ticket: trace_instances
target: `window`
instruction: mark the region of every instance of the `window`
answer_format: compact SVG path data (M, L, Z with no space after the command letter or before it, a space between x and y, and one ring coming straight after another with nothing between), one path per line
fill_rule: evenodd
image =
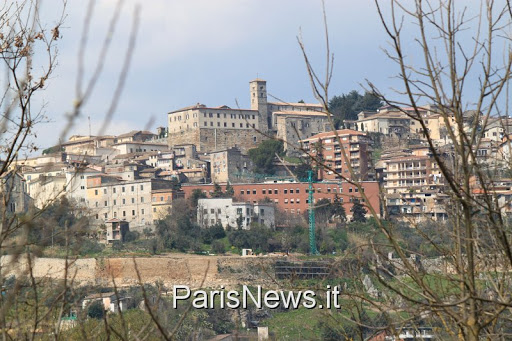
M208 125L207 122L204 122L204 126L207 126Z
M144 189L143 185L140 185L140 190L143 191Z
M135 216L135 210L132 210L132 216Z
M115 219L117 216L117 212L114 212L113 215Z
M290 194L293 194L294 192L294 190L292 189L290 189Z
M114 198L113 203L114 207L116 204L116 200Z
M135 186L131 186L131 191L134 192Z
M284 194L287 194L288 190L286 189L284 189L283 193L284 191Z
M126 202L124 198L122 199L122 203L124 206Z
M98 202L95 202L95 206L98 207Z
M262 194L266 194L266 190L264 188L262 191Z
M97 213L95 217L97 221L99 219L99 215Z
M95 195L98 195L98 190L95 190Z
M131 198L131 203L134 204L135 202L135 198Z
M112 188L113 193L116 193L116 188L114 188L116 187Z
M243 212L242 208L237 208L237 215L242 215Z
M123 217L127 216L126 215L126 211L123 211Z
M106 188L103 190L104 194L107 194L107 189Z
M164 197L162 195L160 198L161 203L162 202L164 201Z
M105 207L108 206L108 201L104 201L104 205Z
M242 195L244 195L244 190L241 190L240 193Z
M141 214L144 215L145 213L144 209L141 209Z
M263 208L261 208L260 211L260 215L263 216L264 216L265 212Z
M125 191L125 187L123 185L122 190L123 194Z
M297 194L299 194L300 191L298 187L295 192Z
M215 211L212 207L210 210L211 215L212 214L216 213L215 212Z
M236 127L235 126L235 123L232 123L232 128Z
M104 218L107 219L108 217L108 213L104 213Z
M253 189L253 194L256 195L256 191L257 190Z
M274 189L274 194L278 194L278 189Z
M85 188L85 186L81 186L81 189L84 190Z
M153 210L153 212L156 212L156 207L154 207Z
M240 123L240 128L243 128L243 123Z
M141 203L144 203L144 197L141 197Z

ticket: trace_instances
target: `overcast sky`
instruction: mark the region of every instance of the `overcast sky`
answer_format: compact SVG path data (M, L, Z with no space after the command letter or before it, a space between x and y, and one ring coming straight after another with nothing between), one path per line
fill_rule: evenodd
M249 81L257 77L267 80L268 93L283 100L314 102L302 56L296 38L300 31L314 64L321 73L325 65L325 43L323 35L322 9L320 0L152 0L140 2L140 25L130 70L120 101L107 133L116 134L135 129L147 128L152 130L161 125L166 126L166 113L198 102L211 106L227 105L236 108L236 100L243 109L249 107ZM360 84L369 79L384 88L389 88L394 67L381 50L387 43L372 1L326 0L331 46L335 61L331 95L345 93L353 89L361 90ZM62 38L59 42L58 66L42 95L47 104L46 113L53 122L37 126L38 142L42 147L57 144L56 132L63 126L64 116L71 109L75 93L78 48L88 1L68 1L67 17L61 30ZM97 131L110 103L126 49L136 1L125 1L103 73L91 98L70 134L88 135L87 116L91 117L93 136ZM117 2L113 0L98 0L95 7L86 58L86 68L89 75L97 60L101 44ZM59 0L43 1L43 18L50 27L57 17Z

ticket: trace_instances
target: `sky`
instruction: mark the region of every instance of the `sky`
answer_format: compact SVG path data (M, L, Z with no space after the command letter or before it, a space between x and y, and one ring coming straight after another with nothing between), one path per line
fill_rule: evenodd
M132 130L148 129L154 131L157 126L166 126L166 113L198 102L211 106L249 107L249 81L255 78L265 78L269 95L290 102L301 100L316 102L312 93L303 57L296 38L301 34L314 67L323 75L325 67L325 43L321 0L186 0L155 0L138 2L127 0L123 4L108 55L104 61L103 71L92 94L67 137L75 134L89 135L88 116L91 121L92 136L97 134L110 104L128 45L134 11L140 16L136 43L125 85L112 120L107 129L106 134L118 134ZM346 93L353 89L364 91L361 86L367 78L384 89L389 89L394 65L386 58L382 48L386 47L387 41L376 12L374 2L369 0L325 0L331 48L334 58L334 71L330 92L331 96ZM58 143L58 132L63 129L67 114L71 111L75 95L78 61L78 53L88 1L71 0L67 2L66 16L58 43L58 65L38 99L45 104L45 113L50 122L36 125L37 143L44 148ZM108 26L117 5L117 0L96 0L85 57L85 79L89 78L96 64ZM41 16L48 30L61 14L61 2L57 0L42 1Z

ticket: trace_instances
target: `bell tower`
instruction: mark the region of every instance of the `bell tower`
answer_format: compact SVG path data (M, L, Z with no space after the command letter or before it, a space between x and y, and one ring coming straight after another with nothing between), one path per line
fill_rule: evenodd
M259 119L259 126L261 131L266 132L269 128L269 123L267 99L266 80L256 79L251 81L250 82L250 90L251 110L257 110Z

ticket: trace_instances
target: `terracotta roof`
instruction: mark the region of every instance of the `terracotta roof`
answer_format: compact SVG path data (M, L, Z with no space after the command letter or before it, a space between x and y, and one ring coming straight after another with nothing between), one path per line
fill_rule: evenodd
M309 138L301 140L302 141L307 141L320 139L329 138L333 138L336 136L333 130L332 132L327 132L321 133L314 135ZM367 136L367 134L363 132L350 129L342 129L337 131L338 136L354 135L363 136Z

